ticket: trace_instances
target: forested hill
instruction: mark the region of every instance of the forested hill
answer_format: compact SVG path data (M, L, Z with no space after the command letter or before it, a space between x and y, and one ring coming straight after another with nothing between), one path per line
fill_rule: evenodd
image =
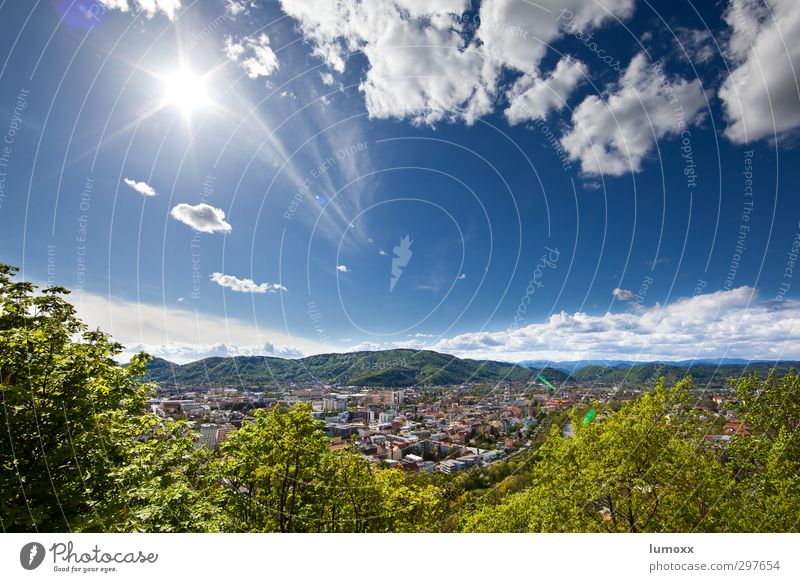
M782 362L752 362L744 364L721 364L699 363L690 365L684 364L652 363L636 365L610 366L589 365L572 373L570 380L586 383L645 385L654 383L659 377L664 376L668 382L675 382L690 374L694 380L695 386L701 387L706 385L721 386L727 383L728 379L737 378L756 372L760 377L766 377L772 369L781 376L792 369L800 369L800 362L784 361Z
M507 363L462 359L438 352L403 349L323 354L299 359L288 359L260 356L214 357L179 365L157 358L148 364L149 379L165 386L175 385L242 384L276 384L321 382L343 385L362 385L392 387L419 385L449 385L470 382L527 381L535 379L537 373L542 373L552 384L567 380L567 373L553 369L537 370Z
M163 385L276 384L320 382L343 385L398 387L417 385L451 385L469 382L530 381L540 374L553 384L568 382L607 384L651 385L662 375L671 383L691 373L697 386L722 386L731 378L737 378L755 371L763 378L773 369L781 375L793 368L800 369L800 362L753 362L745 364L720 364L698 363L693 365L660 363L608 366L589 365L573 372L571 376L565 371L554 368L537 368L492 361L463 359L433 351L396 349L392 350L322 354L299 359L289 359L261 356L213 357L181 365L155 358L148 365L148 379Z

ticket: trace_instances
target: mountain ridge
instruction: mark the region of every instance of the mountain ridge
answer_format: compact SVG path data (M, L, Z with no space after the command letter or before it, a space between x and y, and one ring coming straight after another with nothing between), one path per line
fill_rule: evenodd
M691 373L697 385L722 386L730 379L754 372L765 375L771 370L784 373L793 368L800 368L800 362L786 361L752 361L744 363L668 362L633 363L619 360L600 365L589 363L582 367L565 370L546 365L532 367L530 362L518 364L498 361L467 359L429 350L394 349L390 350L321 354L298 359L287 359L271 356L253 356L211 357L184 364L177 364L157 358L147 364L147 378L164 386L196 386L229 384L250 385L325 384L386 387L406 387L418 385L452 385L472 382L493 383L502 381L531 382L541 375L551 384L574 383L649 385L662 375L672 383Z
M270 356L250 356L212 357L185 364L177 364L157 358L148 363L148 379L163 385L191 385L232 383L251 384L321 383L344 385L370 385L386 387L404 387L423 384L457 384L469 382L530 381L544 370L537 370L511 363L483 360L462 359L455 356L427 350L396 349L392 350L321 354L298 359L286 359ZM561 382L567 380L567 373L545 368L550 382Z

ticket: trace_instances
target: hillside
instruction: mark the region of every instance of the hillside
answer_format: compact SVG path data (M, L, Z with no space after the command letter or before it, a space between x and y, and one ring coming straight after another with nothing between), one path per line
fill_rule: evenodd
M260 356L220 358L216 357L180 365L156 358L148 364L148 378L164 386L176 385L209 385L230 384L285 385L293 382L303 384L317 382L344 385L361 385L391 387L440 384L457 384L469 382L529 381L535 378L537 370L506 363L462 359L438 352L397 349L393 350L322 354L294 360ZM549 381L556 383L565 381L568 377L563 371L547 369L543 372Z
M728 379L756 372L763 377L773 368L781 375L793 368L800 368L800 362L753 362L744 364L678 363L652 363L633 365L587 365L569 374L563 370L549 367L538 369L529 365L518 365L493 361L463 359L443 353L405 349L322 354L299 359L286 359L262 356L214 357L180 365L156 358L148 364L148 378L164 386L243 385L274 385L322 383L344 385L395 387L419 385L452 385L470 382L531 381L540 373L550 382L557 385L565 382L651 386L660 376L665 376L668 382L676 382L691 373L697 386L724 386Z
M627 385L646 385L654 383L660 376L664 376L669 384L691 374L696 387L709 386L722 386L731 378L735 378L755 372L763 378L773 369L780 374L784 374L793 368L800 368L800 362L753 362L744 364L719 364L699 363L691 365L677 365L662 363L652 363L619 367L590 365L578 370L572 374L571 379L578 382L612 384L623 383Z

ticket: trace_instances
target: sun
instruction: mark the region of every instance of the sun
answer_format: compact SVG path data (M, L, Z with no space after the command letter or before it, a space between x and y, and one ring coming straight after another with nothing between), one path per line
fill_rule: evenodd
M163 86L163 105L175 108L187 116L195 111L209 107L211 103L205 76L198 74L187 68L181 68L163 75L161 79Z

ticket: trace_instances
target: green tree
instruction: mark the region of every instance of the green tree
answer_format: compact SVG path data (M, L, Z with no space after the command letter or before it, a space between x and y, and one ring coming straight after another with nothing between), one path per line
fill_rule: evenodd
M109 518L106 522L107 531L140 532L205 532L222 531L224 527L221 508L221 497L219 485L221 478L219 463L214 453L198 445L186 422L166 422L153 415L143 415L136 424L118 432L118 437L125 441L120 448L125 451L122 461L109 472L114 485L103 506L103 511Z
M76 318L74 308L61 297L69 292L62 287L48 287L37 294L34 284L13 281L16 269L0 264L0 395L5 423L0 451L0 495L3 508L3 527L9 531L22 530L63 531L104 525L99 509L112 485L106 467L117 465L124 454L111 434L115 425L141 413L146 403L146 387L134 378L143 372L146 356L136 356L127 368L120 367L111 359L123 349L99 331L90 331Z
M317 517L314 504L328 441L322 429L322 422L312 419L310 404L300 403L287 409L277 406L271 410L257 410L252 421L243 423L242 427L230 435L222 446L226 509L237 531L278 532L308 531Z
M752 431L752 435L734 437L730 449L730 461L738 481L737 501L737 511L731 516L731 528L740 531L767 532L797 532L800 527L800 376L793 370L781 378L772 372L764 381L753 375L736 382L737 403L736 413L741 421Z
M731 482L729 473L719 460L716 453L703 443L702 423L688 393L690 382L685 380L668 389L662 378L653 390L635 401L626 402L617 412L609 413L604 421L583 426L577 413L573 413L571 420L575 430L574 438L564 437L555 425L539 453L542 457L535 466L532 486L523 492L510 495L498 505L480 508L466 518L463 528L469 531L621 532L692 531L702 522L704 532L724 529L725 502L721 494Z
M442 501L443 492L434 484L425 482L421 476L405 473L401 470L392 468L377 471L375 475L380 497L378 518L372 531L383 532L435 532L440 530L446 517L446 506Z
M63 298L69 292L61 287L49 287L40 291L30 283L13 281L16 269L0 264L0 401L4 423L0 444L0 520L5 531L170 531L198 529L190 516L204 514L187 502L200 496L195 483L187 485L194 462L186 462L193 454L192 439L173 427L163 427L159 418L145 411L153 387L139 381L149 357L141 353L133 358L128 366L120 366L113 360L123 349L100 331L91 331L76 318L74 307ZM191 488L194 498L176 493Z
M381 507L383 496L369 462L353 446L345 449L329 452L323 457L322 472L323 479L318 488L318 514L314 530L324 532L369 532L377 530L384 518Z

